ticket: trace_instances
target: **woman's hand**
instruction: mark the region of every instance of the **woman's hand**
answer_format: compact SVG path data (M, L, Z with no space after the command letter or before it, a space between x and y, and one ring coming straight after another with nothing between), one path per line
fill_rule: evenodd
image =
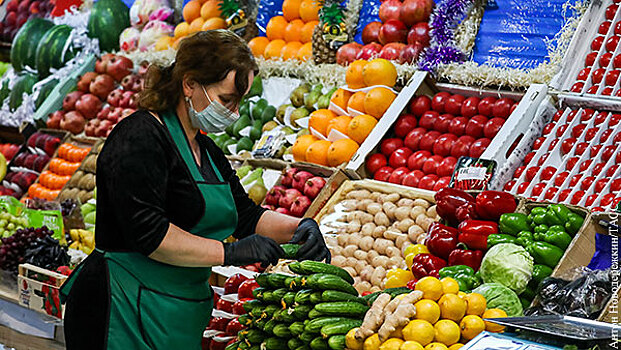
M271 264L276 265L279 259L285 256L284 251L273 239L256 234L254 234L233 243L223 243L224 247L224 266L243 266L259 262L264 266Z
M326 263L330 263L331 259L331 255L329 250L327 247L316 221L310 218L306 218L301 221L298 226L290 243L297 244L304 242L297 253L298 260L310 260L321 261L325 259Z

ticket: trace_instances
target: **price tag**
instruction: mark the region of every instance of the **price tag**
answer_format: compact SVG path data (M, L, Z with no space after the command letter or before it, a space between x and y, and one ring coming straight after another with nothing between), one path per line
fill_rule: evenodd
M496 167L496 162L493 160L489 160L477 158L465 157L460 157L455 167L449 187L464 190L486 190L493 175Z

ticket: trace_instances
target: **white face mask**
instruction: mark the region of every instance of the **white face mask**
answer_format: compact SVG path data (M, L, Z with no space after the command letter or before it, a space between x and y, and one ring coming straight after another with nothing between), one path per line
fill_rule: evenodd
M188 112L192 125L207 133L213 133L222 131L239 119L240 115L231 111L220 103L216 101L212 101L203 86L201 86L206 96L210 103L206 108L199 112L194 109L191 99L186 96L186 100L190 106Z

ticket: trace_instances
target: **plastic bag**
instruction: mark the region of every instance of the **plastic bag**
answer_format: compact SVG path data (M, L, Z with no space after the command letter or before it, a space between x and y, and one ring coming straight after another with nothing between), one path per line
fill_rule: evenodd
M372 22L376 21L380 21L379 14L379 8L382 1L378 0L363 0L363 3L360 9L358 22L354 36L354 41L363 44L361 35L363 30L366 25Z
M119 46L122 51L129 52L135 51L138 47L138 42L141 34L139 30L133 27L129 27L124 30L119 37Z
M166 0L136 0L130 9L130 22L133 27L141 28L141 27L146 25L150 19L151 15L162 9L171 10L169 2ZM157 18L155 19L161 20L161 18Z
M157 20L155 21L151 21L145 26L140 34L138 43L138 47L140 51L147 51L155 46L155 44L160 37L172 35L174 28L170 25L162 21Z

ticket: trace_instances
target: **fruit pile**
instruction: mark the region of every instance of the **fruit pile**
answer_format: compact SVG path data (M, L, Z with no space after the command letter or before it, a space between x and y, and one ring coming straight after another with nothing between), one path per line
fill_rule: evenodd
M8 42L12 42L20 28L31 18L44 18L49 16L55 6L55 0L11 0L7 2L5 16L2 22L0 22L0 41Z
M84 204L95 196L96 176L95 178L98 152L104 144L100 143L97 147L97 151L92 152L81 162L81 166L79 168L73 175L61 192L57 198L60 200L72 199L81 203Z
M29 225L29 219L24 215L17 216L3 211L0 215L0 237L5 238L12 236L18 229L23 229Z
M79 229L71 229L69 232L71 240L73 241L69 246L70 249L74 249L83 251L87 255L91 253L94 249L95 245L95 241L94 232L89 230Z
M316 176L309 172L295 168L288 168L281 178L280 183L273 187L265 196L264 207L281 213L298 217L303 217L312 202L319 194L327 182L323 177Z
M332 254L332 264L343 268L356 279L354 286L361 294L368 291L374 292L391 287L405 287L411 278L409 277L400 284L388 279L388 270L394 268L407 268L401 251L413 243L422 243L427 229L439 219L436 213L436 206L422 198L401 197L398 193L371 192L365 189L348 191L338 207L345 208L338 219L331 215L321 220L321 225L331 226L331 220L337 220L341 225L337 237L327 237L327 244Z
M597 211L614 209L621 200L621 181L619 177L618 165L621 161L621 151L619 147L621 136L619 125L621 115L591 109L569 110L558 110L552 121L543 128L541 136L534 141L531 152L526 155L522 165L516 169L511 180L505 184L504 189L527 197L585 206Z
M174 30L173 47L177 47L180 40L187 36L196 32L217 29L226 29L227 27L226 21L222 17L221 5L219 4L223 1L213 0L202 1L196 0L192 0L185 4L183 8L183 16L184 22L179 23Z
M21 147L17 144L9 143L2 143L4 144L0 144L0 153L5 157L6 161L11 161L15 155L16 155L20 148Z
M258 205L262 203L266 197L267 189L265 185L263 176L265 172L266 173L264 168L258 167L253 169L253 167L249 165L245 165L240 167L241 168L236 169L236 174L240 181L240 182L248 194L249 198Z
M82 161L90 151L91 147L83 147L74 145L70 143L64 143L59 146L57 156L51 159L47 170L43 171L39 177L39 181L33 184L29 187L27 192L29 197L35 199L55 200L59 195L61 190L80 166Z
M387 350L458 349L483 331L502 332L504 327L483 320L484 318L507 317L506 313L502 310L488 307L486 298L478 293L467 294L460 291L456 280L448 278L425 277L416 283L415 290L402 298L391 299L390 294L381 294L373 303L370 310L366 314L362 326L348 332L346 336L346 347L352 350Z
M37 239L46 237L47 236L52 236L53 232L45 226L38 228L33 227L16 229L13 234L9 236L5 236L1 239L2 243L0 246L0 269L10 271L16 275L18 271L18 265L25 261L24 253ZM0 223L7 220L3 218L9 213L2 213L0 216ZM12 221L9 225L15 225Z
M618 87L617 83L621 74L621 55L613 56L617 51L618 44L621 40L621 24L612 22L615 18L619 8L619 4L613 3L606 8L604 21L599 26L597 35L590 44L591 51L586 55L585 59L584 68L580 70L576 78L576 83L571 86L570 91L577 93L583 93L607 96L621 96L621 91Z
M237 339L226 349L238 349L247 346L260 346L266 349L296 349L305 345L315 349L326 349L341 350L345 348L345 334L351 329L362 325L361 319L368 309L368 299L358 297L356 290L352 287L353 279L343 269L323 263L311 261L289 263L289 269L300 275L260 274L255 278L260 287L253 290L252 294L255 299L245 301L243 307L248 313L239 317L239 323L248 328L239 332Z
M78 82L76 91L70 92L63 100L63 109L50 114L47 121L47 127L53 129L60 129L68 131L74 134L85 132L86 136L106 137L119 120L133 113L137 107L136 94L142 90L143 75L132 73L133 65L132 61L125 57L111 54L105 54L97 61L94 72L88 72L83 75ZM146 67L141 67L141 71L146 71Z
M377 180L437 191L448 186L458 158L462 156L478 157L482 154L518 104L509 98L486 97L482 99L444 92L439 92L433 98L423 95L414 97L408 106L408 113L401 115L394 125L393 134L382 141L379 149L381 153L373 154L367 158L366 168L370 176Z
M36 180L39 175L47 165L59 146L61 138L40 132L37 132L30 136L27 142L28 149L16 155L12 161L10 169L5 178L8 186L0 186L0 193L3 195L10 195L20 199L29 189Z
M429 45L429 26L427 22L435 4L433 0L387 0L382 2L379 9L379 16L381 20L368 23L362 31L362 39L364 46L357 43L352 43L342 46L337 53L337 63L347 65L355 59L369 60L374 57L378 57L393 61L410 64L415 62L423 49Z
M313 0L284 0L282 7L283 15L272 17L269 21L265 29L266 33L266 37L257 37L250 40L248 44L255 56L267 58L280 58L284 60L295 59L302 61L306 61L312 57L312 39L314 28L318 25L319 11L321 7L320 2Z

